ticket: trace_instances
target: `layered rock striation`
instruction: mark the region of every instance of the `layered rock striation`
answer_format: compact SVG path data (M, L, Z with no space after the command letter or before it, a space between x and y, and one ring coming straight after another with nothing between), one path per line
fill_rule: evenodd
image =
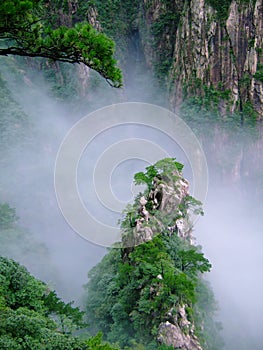
M215 6L211 0L199 0L181 1L175 0L170 2L157 0L145 0L141 8L140 35L147 62L151 65L163 66L162 77L167 80L171 107L176 110L186 96L204 96L208 88L212 88L211 93L215 98L218 109L223 117L226 113L245 112L250 105L257 113L259 118L263 118L263 15L263 0L243 0L221 1Z
M185 92L203 94L203 85L216 89L219 93L219 108L223 116L226 112L243 111L246 103L251 103L260 116L263 117L263 88L262 81L257 73L261 68L262 61L263 25L263 5L262 0L252 1L232 1L230 5L227 18L219 20L215 9L208 5L206 0L195 0L185 3L184 8L176 36L176 40L173 57L173 62L170 72L170 86L171 90L170 97L171 104L175 106L182 101Z

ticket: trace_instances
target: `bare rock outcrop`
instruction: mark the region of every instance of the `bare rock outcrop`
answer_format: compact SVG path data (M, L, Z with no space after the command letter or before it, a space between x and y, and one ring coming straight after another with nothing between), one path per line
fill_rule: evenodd
M182 238L188 240L191 244L192 240L192 233L191 226L188 215L183 215L180 209L180 206L189 194L189 186L188 181L183 178L181 174L177 171L171 178L167 177L162 178L158 177L154 178L152 188L147 197L142 195L139 201L138 214L133 230L132 239L129 235L130 242L130 246L135 246L152 239L155 234L166 230L171 234L176 233ZM158 219L158 215L152 215L147 207L159 212L160 214L168 217L170 221L170 225L165 226L162 221ZM125 245L129 245L126 241ZM125 241L125 236L122 237Z
M158 338L157 338L160 343L163 343L169 346L173 346L175 349L190 350L202 350L202 348L196 336L192 335L194 334L185 333L182 329L178 324L173 324L168 321L167 321L160 324L158 332Z
M159 325L158 334L157 338L159 342L167 345L172 346L177 349L190 350L203 350L197 338L194 333L194 324L189 321L187 317L186 309L186 305L183 304L176 309L171 309L167 314L167 320L163 322Z

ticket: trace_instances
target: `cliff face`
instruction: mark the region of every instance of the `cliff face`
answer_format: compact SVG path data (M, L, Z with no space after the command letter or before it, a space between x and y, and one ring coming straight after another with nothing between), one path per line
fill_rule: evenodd
M178 0L170 1L148 0L144 0L140 7L139 12L138 30L139 30L142 47L144 51L146 61L149 66L155 69L157 75L165 75L171 66L174 48L179 17L184 5L184 1Z
M194 95L204 96L204 86L217 91L219 112L223 115L228 111L232 112L246 110L246 105L252 105L261 118L263 114L263 76L262 69L263 57L262 53L263 33L263 0L233 0L230 4L225 1L217 2L228 7L225 12L225 18L220 12L220 7L216 8L209 5L210 0L161 1L145 0L141 10L147 30L141 30L142 42L147 41L144 46L149 65L156 60L163 66L165 59L169 70L168 79L169 91L171 107L175 109L182 101L185 96ZM166 57L158 56L157 51L165 52Z
M262 40L262 27L263 23L262 10L262 0L258 0L255 4L251 1L247 3L242 3L235 1L231 3L227 20L221 22L217 20L215 10L206 4L204 0L194 0L189 3L185 3L184 13L181 19L181 26L178 28L174 53L174 60L170 74L171 92L170 98L173 106L180 102L183 96L183 85L186 84L188 93L192 89L202 94L202 83L220 90L229 91L229 95L222 96L219 102L220 113L225 114L227 105L231 112L243 109L245 103L250 102L261 116L263 115L263 96L262 83L254 77L258 67L260 67Z

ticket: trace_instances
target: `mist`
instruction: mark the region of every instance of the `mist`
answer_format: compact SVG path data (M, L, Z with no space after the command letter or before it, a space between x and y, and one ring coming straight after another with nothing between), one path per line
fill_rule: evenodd
M209 189L205 210L205 217L199 220L196 226L195 235L202 246L213 267L208 277L211 282L218 305L218 318L222 324L226 350L235 348L242 349L261 349L263 342L262 328L263 308L261 298L263 290L263 279L262 266L263 260L262 249L263 239L262 204L253 199L253 183L250 184L251 195L247 198L225 186Z
M102 91L95 91L90 93L88 102L74 108L62 104L50 95L48 87L40 73L30 73L30 83L17 83L10 68L1 72L9 82L9 88L26 113L32 117L34 132L28 145L23 146L22 152L16 153L0 172L1 186L4 190L1 194L3 200L15 207L20 218L19 225L32 234L32 239L43 244L46 248L43 262L29 252L27 256L16 253L15 259L21 261L37 277L52 285L65 300L75 300L77 304L82 304L83 286L87 281L87 273L92 266L96 265L107 251L104 247L93 244L82 238L70 228L60 211L56 199L53 181L55 160L60 145L65 135L75 122L97 108L117 102L138 101L163 105L167 104L163 91L158 90L154 84L149 84L152 78L145 68L143 59L134 52L129 63L129 71L125 73L126 88L119 92L114 92L102 82ZM204 204L205 216L197 221L195 229L196 243L202 245L203 251L213 265L212 271L207 277L211 282L219 308L217 316L222 324L226 350L234 349L262 349L263 335L261 331L263 318L263 305L261 299L263 287L262 256L263 236L262 203L258 195L254 171L248 171L237 179L233 174L234 165L224 169L223 175L219 173L223 158L227 157L235 163L236 154L231 154L233 143L231 137L225 141L221 151L222 159L218 159L211 146L211 140L204 138L211 126L207 125L200 140L207 156L210 179L207 200ZM99 155L111 144L125 138L139 137L158 142L172 156L185 165L184 175L191 183L192 177L190 164L180 147L164 135L147 127L130 126L110 130L94 141L82 156L79 173L79 184L85 203L95 216L107 224L116 225L120 215L110 212L100 204L92 187L92 172ZM139 171L143 171L147 163L140 160L130 160L119 165L112 174L112 188L116 197L125 202L132 200L133 196L131 189L133 174ZM244 139L235 143L235 150L244 149L244 159L249 158L251 154L251 148L243 149ZM263 154L255 146L257 169L263 169ZM247 143L261 142L248 136Z

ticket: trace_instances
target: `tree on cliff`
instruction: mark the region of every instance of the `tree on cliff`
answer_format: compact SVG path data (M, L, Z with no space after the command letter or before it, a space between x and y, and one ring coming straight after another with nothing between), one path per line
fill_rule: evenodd
M177 348L191 350L195 349L212 350L219 350L222 346L217 324L214 321L215 302L211 290L200 274L210 271L211 265L197 246L192 245L190 235L180 233L177 220L182 219L186 230L190 211L186 199L190 199L182 185L185 181L182 176L183 165L172 159L166 158L146 168L146 172L134 174L135 183L146 183L147 187L143 194L139 194L134 203L127 208L121 225L123 242L136 242L120 250L112 248L102 261L89 271L89 280L86 287L87 293L86 306L91 332L97 332L100 328L104 333L107 340L119 344L122 349L168 350ZM142 205L140 199L144 197L149 215L148 221L142 220L144 215L140 209ZM190 197L192 206L199 207L199 202ZM173 230L169 230L171 222L177 223ZM125 239L129 236L136 236L135 241ZM143 234L151 232L148 236ZM168 193L169 201L166 201Z
M90 68L95 70L108 81L109 84L115 87L121 87L122 78L120 69L116 66L116 62L114 58L114 42L105 35L97 31L86 22L78 23L73 27L60 26L55 28L50 25L51 21L48 12L48 4L43 0L2 0L0 4L0 55L14 55L34 57L42 57L63 62L76 63L82 63Z

